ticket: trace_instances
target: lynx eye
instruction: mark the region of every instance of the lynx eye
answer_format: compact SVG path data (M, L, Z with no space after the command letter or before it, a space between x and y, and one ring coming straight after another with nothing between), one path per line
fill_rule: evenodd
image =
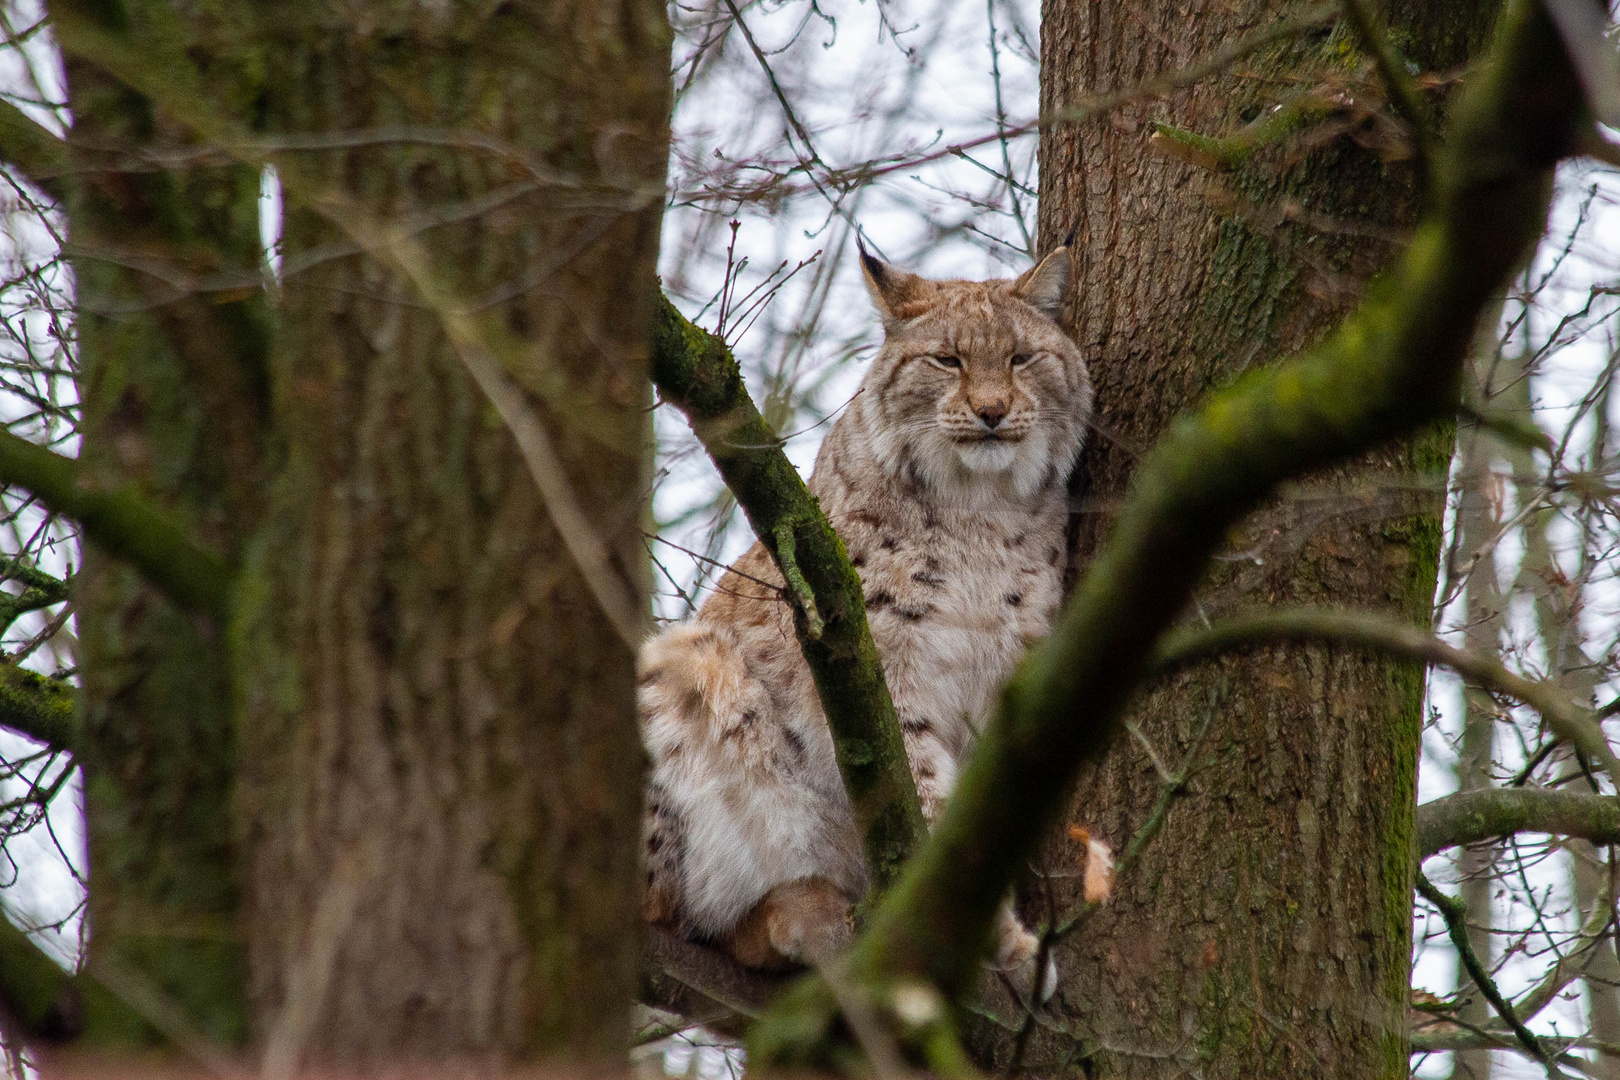
M930 357L934 362L942 367L955 370L962 368L962 363L960 359L953 355L938 355Z
M1012 367L1018 367L1028 363L1032 359L1031 355L1019 353L1012 356L1010 362Z

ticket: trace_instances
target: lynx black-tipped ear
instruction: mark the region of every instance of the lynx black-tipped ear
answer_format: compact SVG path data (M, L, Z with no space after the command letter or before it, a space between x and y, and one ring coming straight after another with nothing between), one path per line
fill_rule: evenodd
M1066 244L1050 253L1037 265L1018 278L1011 287L1011 294L1021 299L1054 320L1059 317L1071 274L1070 247Z
M872 255L865 247L863 238L857 232L856 239L865 283L874 303L885 323L913 317L926 307L924 278L894 268Z

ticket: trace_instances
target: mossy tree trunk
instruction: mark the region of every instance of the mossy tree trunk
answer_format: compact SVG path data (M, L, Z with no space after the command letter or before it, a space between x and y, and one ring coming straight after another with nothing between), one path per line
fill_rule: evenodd
M669 35L661 5L533 2L415 9L385 4L285 6L268 31L267 118L273 134L311 142L357 130L471 134L502 146L495 151L403 136L290 159L279 333L274 361L273 429L283 454L262 533L246 571L239 614L251 1013L268 1069L455 1058L507 1064L546 1055L595 1056L623 1049L637 977L641 755L633 708L633 654L571 560L509 427L467 372L446 321L468 315L486 340L500 343L505 379L546 428L590 527L608 546L619 586L645 607L642 540L650 475L648 350L657 295L654 274L667 141ZM392 225L415 221L441 294L436 304L380 250L353 252L343 216L315 212L321 202L349 204Z
M137 575L91 548L78 589L86 710L79 751L86 775L91 830L91 964L113 986L168 1015L167 1035L244 1052L270 1074L314 1063L374 1067L430 1059L510 1065L542 1057L588 1058L623 1051L639 958L637 899L642 753L633 718L633 645L646 604L642 534L650 485L649 343L667 146L669 30L662 6L568 2L403 7L52 5L77 126L69 202L80 310L85 466L98 484L132 479L231 565L234 583L228 614L180 612ZM302 147L275 159L286 182L285 276L266 296L260 277L258 133ZM103 1046L163 1040L120 1011L88 1035ZM583 529L606 552L588 584L576 557ZM198 165L157 172L137 155L152 146ZM220 140L217 152L175 155L178 145ZM556 468L534 452L534 429L549 443ZM395 245L423 255L406 274Z
M128 480L158 501L203 544L228 559L238 556L257 519L257 488L263 481L269 327L264 292L254 287L260 262L258 169L228 164L166 172L124 170L117 151L174 138L157 107L97 67L68 54L66 71L77 146L67 209L77 291L78 385L82 405L81 460L94 483L111 487ZM84 770L89 848L90 963L171 1000L205 1038L226 1045L242 1040L244 965L236 919L239 896L238 854L231 810L236 762L225 626L210 617L182 611L131 569L87 543L74 594L83 703L75 757ZM52 14L137 36L153 22L153 5L134 0L86 12L69 3L52 4ZM221 61L209 75L223 99L241 83L240 72ZM153 1030L93 1031L103 1044L155 1039Z
M1193 777L1108 907L1087 917L1057 955L1065 976L1058 1000L1079 1035L1037 1034L1026 1059L1031 1066L1083 1060L1096 1076L1406 1076L1412 829L1422 678L1410 669L1347 651L1289 647L1208 665L1143 694L1133 718L1169 769L1191 761ZM1400 248L1386 239L1414 221L1418 191L1411 168L1343 136L1313 146L1305 133L1220 172L1154 150L1148 139L1156 120L1206 135L1228 135L1311 82L1348 83L1363 96L1377 85L1350 80L1359 58L1348 32L1324 30L1248 58L1223 74L1160 101L1128 106L1101 123L1046 129L1041 144L1041 236L1048 247L1078 225L1072 326L1097 382L1098 424L1082 461L1087 503L1076 519L1075 559L1081 566L1103 536L1137 458L1178 414L1246 369L1310 344L1336 324L1358 295L1357 283ZM1205 615L1290 601L1392 611L1426 624L1439 549L1438 492L1451 444L1440 431L1316 479L1308 493L1264 510L1236 537L1200 596ZM1043 114L1174 69L1288 13L1281 5L1047 0L1043 10ZM1075 815L1120 848L1145 824L1164 784L1138 742L1122 740L1079 784ZM1395 4L1393 41L1427 70L1450 70L1483 46L1493 4ZM1074 843L1059 839L1047 847L1047 867L1061 871L1077 857ZM989 1053L1006 1061L1012 1039L993 1039ZM1058 903L1073 902L1062 877L1054 879Z

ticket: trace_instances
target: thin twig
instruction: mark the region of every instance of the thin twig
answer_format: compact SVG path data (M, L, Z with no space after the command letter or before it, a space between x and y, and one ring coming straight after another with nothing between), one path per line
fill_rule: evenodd
M1544 1066L1551 1080L1559 1080L1563 1075L1548 1052L1520 1020L1510 1004L1504 999L1481 963L1471 943L1466 922L1467 910L1465 904L1438 890L1419 869L1415 876L1416 890L1437 909L1446 923L1451 940L1465 969L1478 988L1529 1054Z
M1391 102L1408 125L1413 143L1419 183L1427 199L1430 195L1430 179L1433 170L1434 124L1433 116L1416 83L1406 68L1404 59L1396 52L1379 20L1367 0L1341 0L1346 16L1373 60L1390 96Z

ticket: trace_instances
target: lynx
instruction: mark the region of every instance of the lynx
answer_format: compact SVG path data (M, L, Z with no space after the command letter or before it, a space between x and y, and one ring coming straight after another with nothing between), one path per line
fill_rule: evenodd
M1091 387L1080 351L1054 322L1069 280L1070 254L1062 247L1016 280L934 281L887 266L862 249L859 258L886 337L854 400L829 431L808 484L842 538L862 580L870 627L896 707L924 815L931 825L941 812L963 757L993 708L999 689L1030 643L1047 633L1058 607L1066 547L1067 484L1091 411ZM693 622L664 630L641 649L638 706L652 765L646 800L644 920L719 944L744 965L771 968L822 962L844 945L850 933L849 911L867 887L861 844L837 767L832 740L779 589L782 578L758 542L722 580ZM993 967L1031 970L1038 943L1008 905L999 917ZM1042 975L1048 994L1056 972Z

